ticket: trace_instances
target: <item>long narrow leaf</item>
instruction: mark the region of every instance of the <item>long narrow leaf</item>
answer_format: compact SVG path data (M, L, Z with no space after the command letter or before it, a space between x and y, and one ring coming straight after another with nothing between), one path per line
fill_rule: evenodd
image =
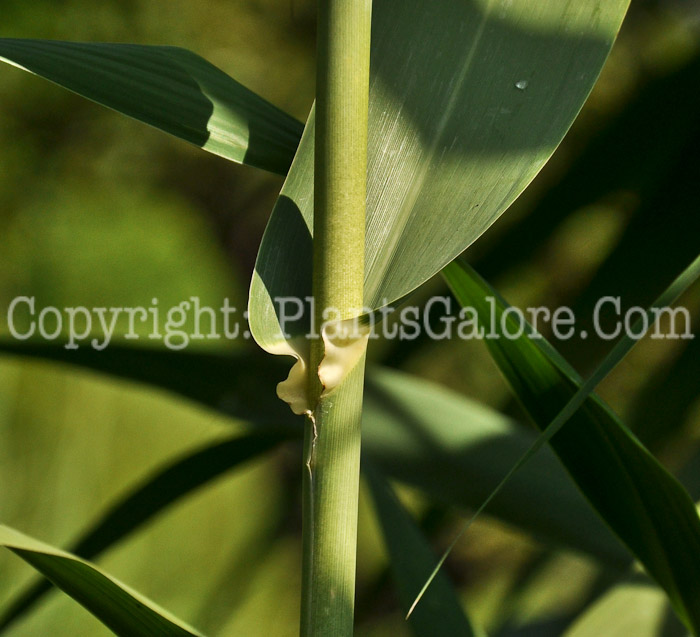
M67 350L63 346L44 342L16 341L1 339L0 353L67 364L158 387L224 412L228 415L264 426L288 425L293 428L299 426L299 421L281 401L269 400L270 391L274 391L275 378L284 371L284 364L272 357L262 355L260 351L247 349L233 352L223 355L198 352L162 350L113 345L103 351L82 347L76 350Z
M0 544L16 554L44 575L94 615L104 624L118 635L125 637L154 637L201 636L201 633L181 622L164 610L91 564L72 555L31 538L7 526L0 525Z
M176 136L224 158L285 175L301 136L302 124L240 84L201 57L187 50L175 47L122 44L66 42L43 40L16 39L0 39L0 60L40 76L96 102Z
M289 436L289 432L275 434L253 434L214 444L190 454L170 464L145 480L120 500L111 506L109 510L70 547L69 552L83 559L92 559L113 546L135 531L150 519L160 514L169 506L220 475L268 451ZM5 630L33 607L52 588L49 582L41 581L24 591L5 607L0 617L0 632Z
M414 591L423 581L425 572L435 561L434 553L406 510L402 506L388 483L371 463L363 463L363 471L375 502L375 510L381 525L401 606L406 613L412 601ZM465 637L473 636L475 632L463 610L457 594L445 574L441 573L418 611L412 615L409 621L416 637L453 637L457 635Z
M477 507L501 478L533 442L534 436L498 413L445 389L406 374L369 366L363 416L363 448L385 474L423 490L432 497L447 504L468 508ZM266 430L283 424L293 434L302 424L281 401L268 399L285 364L259 351L219 356L200 353L163 351L113 346L99 353L87 348L69 351L57 344L0 341L0 352L65 363L159 387L194 400L229 415L249 421ZM525 468L521 481L514 482L493 505L493 514L546 540L584 552L618 569L628 567L627 553L586 504L554 456L545 450L537 463ZM469 423L469 427L457 428L454 423Z
M542 431L536 442L511 470L476 513L476 517L512 476L546 441L550 443L582 491L607 523L666 591L678 615L693 631L700 632L700 519L691 498L683 488L624 426L604 403L590 393L637 342L625 334L585 384L544 339L533 339L526 335L516 339L509 338L501 332L501 337L486 340L492 355L525 408ZM508 305L461 259L444 270L445 277L461 304L474 308L487 329L501 330L503 313ZM669 305L700 276L700 256L680 275L651 307L662 308ZM496 325L490 325L488 296L497 300ZM511 315L506 318L507 331L512 335L521 323ZM639 333L639 325L634 325L632 333Z
M477 508L496 486L502 477L535 441L536 435L491 409L437 385L407 374L369 367L367 377L363 423L363 451L384 474L424 491L438 503L470 509ZM493 504L492 514L533 534L544 542L585 552L613 568L624 570L629 566L629 554L589 507L551 451L545 448L536 462L524 467L521 480L511 482Z

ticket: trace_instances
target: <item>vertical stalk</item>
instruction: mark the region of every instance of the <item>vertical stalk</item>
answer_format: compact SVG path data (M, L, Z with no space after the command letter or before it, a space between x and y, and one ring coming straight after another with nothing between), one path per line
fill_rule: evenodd
M324 308L333 308L343 319L357 316L363 304L367 126L368 109L371 0L318 0L317 89L316 114L313 269L313 290L316 312L314 319L316 334L322 325ZM324 356L323 340L315 339L311 344L309 379L310 404L316 406L307 424L305 439L304 512L301 635L306 636L352 636L353 626L360 447L360 422L364 373L364 355L338 387L323 396L317 368Z

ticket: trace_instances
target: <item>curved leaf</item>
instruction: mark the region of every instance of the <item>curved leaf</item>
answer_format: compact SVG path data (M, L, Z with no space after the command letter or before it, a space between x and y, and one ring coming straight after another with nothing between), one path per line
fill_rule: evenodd
M84 559L92 559L116 544L173 503L227 471L271 449L289 436L289 431L277 434L251 434L211 445L175 461L148 478L120 500L111 506L92 527L85 531L77 542L70 548L70 552ZM30 587L7 604L0 616L0 632L5 630L35 605L51 587L50 583L42 581Z
M0 525L0 544L11 550L52 581L94 615L104 624L118 635L126 637L151 637L202 636L199 632L176 619L167 612L91 564L74 556L29 537L7 526Z
M523 455L536 439L534 434L493 410L425 380L402 373L369 367L365 392L363 423L363 451L386 475L425 491L437 502L473 509L480 505L512 465ZM536 462L523 467L522 480L512 481L492 504L491 512L496 516L531 532L544 541L586 552L614 568L626 569L630 561L627 552L588 506L552 452L545 448Z
M666 591L676 611L684 622L696 631L700 630L700 518L691 497L597 396L588 394L632 346L633 342L628 336L620 340L586 384L545 339L529 337L534 332L530 326L519 339L503 336L503 314L508 306L465 262L458 260L444 270L445 277L460 303L475 309L484 328L496 330L502 337L485 340L489 350L520 401L542 433L533 447L510 471L499 487L534 453L540 443L548 441L582 491L607 523ZM667 305L700 276L699 257L676 280L653 306L660 307ZM512 314L505 318L508 334L515 334L521 324ZM496 305L495 325L491 325L491 308L487 298L493 298Z
M534 442L534 435L493 410L450 391L410 375L370 366L367 371L363 413L363 448L384 474L423 490L438 501L467 508L478 507L499 479ZM239 352L228 356L111 346L100 353L86 348L68 351L60 345L0 341L1 352L65 363L145 383L171 391L238 418L243 418L267 430L283 426L293 435L301 430L301 421L281 401L268 399L284 366L279 359L260 352ZM626 568L630 562L626 551L598 519L574 487L554 455L545 449L537 462L524 468L521 480L513 483L492 505L493 514L540 537L589 554L617 568ZM456 427L454 423L468 423L468 427Z
M196 54L178 47L124 44L68 42L22 39L0 39L0 60L43 77L89 99L176 136L224 158L285 175L301 136L302 124L254 93Z
M486 230L531 181L556 148L590 92L611 47L627 7L627 0L503 0L404 0L399 10L394 0L374 0L373 9L364 302L368 309L376 309L406 295L451 261ZM305 333L304 321L282 327L278 324L276 298L285 297L304 298L310 294L310 267L313 218L313 114L263 238L253 277L249 310L251 329L258 343L271 350L285 342L285 333Z

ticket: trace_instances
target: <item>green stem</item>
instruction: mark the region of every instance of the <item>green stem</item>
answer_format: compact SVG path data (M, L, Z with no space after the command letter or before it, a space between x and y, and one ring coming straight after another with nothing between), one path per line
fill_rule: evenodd
M317 334L322 324L324 308L334 308L342 319L358 316L363 304L367 134L371 0L318 0L317 84L315 162L313 284L316 313L314 320ZM360 425L364 368L364 355L337 388L323 396L317 368L324 356L323 340L316 339L312 341L309 371L310 405L316 405L307 425L305 444L302 610L301 634L305 636L352 636L353 626L360 449Z

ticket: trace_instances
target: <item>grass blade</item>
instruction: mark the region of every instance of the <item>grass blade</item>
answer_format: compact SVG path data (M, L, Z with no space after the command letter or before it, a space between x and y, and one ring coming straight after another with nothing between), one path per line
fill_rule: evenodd
M187 50L175 47L101 43L86 43L23 39L0 39L0 60L45 78L91 100L162 130L224 158L286 175L301 135L302 124L240 84L201 57Z
M412 600L415 587L423 581L425 571L434 563L435 555L411 517L399 502L390 486L381 474L371 463L365 462L363 466L363 474L370 488L375 504L375 511L380 523L390 559L390 565L401 605L406 612ZM467 637L473 636L475 632L463 609L458 597L447 576L441 573L437 577L421 608L409 618L411 627L416 637L452 637L456 635Z
M253 458L270 450L289 436L289 432L277 434L254 434L220 442L197 451L175 461L145 480L119 501L115 503L69 548L69 552L83 559L93 559L125 538L155 516L160 514L169 506L215 478ZM34 607L52 587L48 581L40 581L15 597L5 608L0 618L0 632L4 631Z
M441 269L481 235L523 191L555 150L588 96L613 43L628 4L627 0L528 0L468 2L445 0L404 0L398 12L394 0L374 0L373 7L365 260L364 306L373 310L403 297ZM278 323L276 298L289 297L303 299L311 294L310 266L313 223L313 190L314 118L312 114L263 239L252 282L249 312L252 333L261 346L271 349L284 344L284 331ZM298 331L303 334L308 326L299 322Z
M167 612L88 562L29 537L7 526L0 525L0 544L16 554L52 581L66 593L87 609L116 634L125 637L151 637L202 636L199 632L176 619Z
M462 529L461 535L515 473L548 441L583 492L607 523L666 591L677 613L687 626L696 632L700 629L700 519L690 496L598 398L590 395L598 384L638 341L624 335L588 380L583 383L557 353L542 340L524 336L518 339L500 338L486 340L494 358L524 406L542 432L530 449L520 459ZM486 296L496 297L495 292L462 261L456 261L445 270L445 277L462 305L475 308L482 318L482 325L488 325ZM697 257L648 309L648 318L653 319L652 309L667 307L700 276L700 257ZM507 305L501 300L496 314L498 324ZM641 317L631 332L639 333ZM565 429L561 429L573 416L575 421Z

